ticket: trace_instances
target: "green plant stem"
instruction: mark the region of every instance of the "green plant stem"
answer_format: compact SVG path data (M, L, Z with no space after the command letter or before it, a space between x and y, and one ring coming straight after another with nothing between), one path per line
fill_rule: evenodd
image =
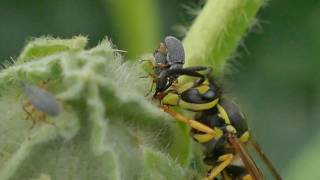
M143 53L152 52L160 40L159 35L159 20L156 2L155 0L141 0L137 1L127 0L118 0L110 2L109 0L104 0L107 4L111 4L113 8L108 8L112 12L114 20L118 24L117 28L117 35L120 39L119 45L128 52L128 58L135 58L139 56Z
M241 39L245 34L247 30L253 23L255 19L255 16L260 7L264 4L264 0L230 0L226 1L216 0L208 0L206 4L201 12L194 22L186 36L183 42L186 53L186 66L201 65L208 65L214 67L214 75L220 75L227 61L235 50Z

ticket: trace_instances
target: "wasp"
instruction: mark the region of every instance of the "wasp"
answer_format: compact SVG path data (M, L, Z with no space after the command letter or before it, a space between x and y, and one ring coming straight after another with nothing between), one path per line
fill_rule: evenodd
M29 84L22 82L22 87L24 91L28 98L28 102L23 105L23 110L25 111L27 115L26 119L27 121L30 117L32 121L32 125L31 127L32 129L35 125L37 121L40 121L54 125L48 121L47 120L47 115L52 116L56 116L60 114L61 110L60 106L55 98L52 94L37 86Z
M221 89L217 84L215 79L210 75L212 70L210 67L200 66L193 67L167 70L160 74L157 85L159 88L154 97L160 101L160 107L174 118L187 124L191 127L191 131L192 137L204 147L204 163L210 166L206 180L211 180L219 178L226 179L260 180L264 179L263 175L261 171L247 152L246 147L250 141L258 153L276 179L281 179L279 174L272 165L261 149L257 142L252 139L245 117L236 104L225 97ZM192 82L188 82L179 86L166 88L166 85L171 76L178 77L182 75L190 76L197 78ZM179 107L196 113L193 119L189 118L175 111L171 110L170 106L179 106ZM207 73L201 73L202 70Z

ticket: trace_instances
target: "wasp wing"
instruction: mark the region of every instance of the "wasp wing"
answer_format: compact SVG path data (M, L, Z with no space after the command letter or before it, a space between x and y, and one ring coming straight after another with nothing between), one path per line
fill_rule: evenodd
M251 135L250 141L252 145L255 149L260 157L267 166L270 171L276 180L282 180L281 176L280 175L277 171L273 166L271 162L262 150L262 149L256 140Z
M264 178L262 173L250 156L245 148L243 144L235 135L229 134L228 136L228 140L230 143L242 160L246 168L251 175L254 180L263 180Z

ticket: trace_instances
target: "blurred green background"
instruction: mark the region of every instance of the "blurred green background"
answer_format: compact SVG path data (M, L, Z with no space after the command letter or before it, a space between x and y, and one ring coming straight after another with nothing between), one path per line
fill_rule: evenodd
M320 140L317 135L320 124L320 74L318 69L320 65L319 57L320 37L320 0L314 0L302 1L279 0L269 2L267 6L263 7L258 14L259 24L255 25L239 47L235 56L232 61L233 66L232 73L226 76L226 91L231 93L247 115L251 126L258 140L277 168L284 175L301 174L297 169L301 167L311 171L309 167L315 166L312 161L301 163L306 156L313 157L312 150L320 146ZM89 36L91 47L107 36L112 39L119 49L128 50L128 58L138 58L142 53L151 52L156 48L165 35L174 35L183 38L182 26L187 27L191 22L197 9L184 7L200 7L200 1L194 0L140 0L136 1L124 0L59 0L51 1L31 0L27 1L9 0L0 0L0 61L18 56L26 41L32 37L47 35L55 37L68 38L80 34Z

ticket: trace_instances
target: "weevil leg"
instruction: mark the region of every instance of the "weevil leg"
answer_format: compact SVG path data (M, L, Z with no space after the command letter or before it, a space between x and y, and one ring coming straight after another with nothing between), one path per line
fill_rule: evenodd
M153 67L159 67L163 69L168 68L170 66L168 64L158 63Z
M47 89L49 81L50 81L50 78L46 79L48 80L41 80L38 84L39 87L43 89Z
M149 78L151 76L148 75L144 75L146 76L139 76L139 78Z
M46 114L41 112L39 115L38 120L39 118L39 122L40 121L47 123L47 119Z
M27 110L26 106L23 106L23 110L27 115L25 119L26 120L28 120L31 115L29 111Z
M37 110L33 107L31 110L31 112L28 112L30 111L26 108L32 105L29 101L28 103L27 103L23 106L23 110L27 113L27 115L25 119L28 120L30 117L32 121L32 126L29 128L31 129L35 126L36 122L36 120L34 116L34 114L36 111Z
M28 102L24 104L22 108L23 108L24 111L27 115L28 116L24 119L28 120L30 116L31 118L32 114L32 112L31 114L27 108L31 106L32 106L31 102Z
M39 120L47 124L49 124L55 127L57 126L53 123L49 121L48 122L47 115L45 113L41 113L39 116Z
M149 92L145 94L145 97L150 96L148 95L152 92L154 85L156 82L157 77L156 74L150 73L146 76L149 77L151 76L153 80L152 79L152 83L149 91L147 91Z
M150 90L149 89L148 93L146 93L145 97L149 96L150 94L150 92L151 94L154 86L154 80L151 85Z
M154 64L152 60L139 60L140 63L147 62L149 66L150 66L154 69L157 67L164 68L162 69L167 68L170 66L168 64L160 63Z
M143 76L138 77L141 78L147 78L151 77L153 80L157 79L157 78L156 74L152 73L148 73L150 74Z
M26 108L32 106L32 104L29 100L28 102L24 104L25 109Z
M195 129L201 132L203 132L209 134L214 138L217 136L219 136L224 132L220 132L216 131L219 129L215 129L215 130L195 120L189 119L181 114L170 109L168 106L164 105L160 105L160 108L164 110L165 112L169 114L177 120L185 123L190 126L190 127Z
M149 65L154 67L154 65L151 59L139 59L138 62L140 63L147 62Z
M209 174L204 180L212 180L218 176L232 161L234 157L234 155L232 154L227 154L223 155L218 158L218 162L222 162L221 163L213 168L212 169Z
M148 59L140 59L142 60L137 61L141 64L145 62L147 62L147 65L152 67L152 69L155 69L156 65L154 64L152 60Z
M36 119L32 116L30 116L32 121L32 125L31 125L30 129L33 129L36 123Z
M32 108L30 114L30 116L31 118L36 120L37 119L36 116L37 109L33 107Z

